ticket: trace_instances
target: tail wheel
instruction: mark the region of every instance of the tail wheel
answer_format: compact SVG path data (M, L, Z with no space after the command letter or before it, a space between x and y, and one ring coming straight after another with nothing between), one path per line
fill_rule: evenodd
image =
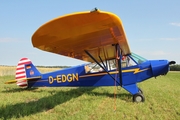
M133 96L133 102L144 102L145 101L145 97L142 95L144 94L138 93L134 95Z

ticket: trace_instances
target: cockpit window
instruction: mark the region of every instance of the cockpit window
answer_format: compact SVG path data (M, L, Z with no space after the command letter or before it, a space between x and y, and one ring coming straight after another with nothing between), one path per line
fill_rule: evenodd
M146 60L146 59L134 53L133 53L129 56L138 64L140 64L148 60Z
M104 68L103 70L97 63L91 63L85 66L85 71L86 73L90 73L103 72L105 68L106 70L108 71L112 70L116 70L117 68L117 66L118 64L116 59L113 59L105 61L98 63L102 65ZM147 60L143 58L136 54L132 53L131 55L123 56L121 58L121 67L124 68L137 65L142 63L146 61L147 61Z
M136 65L138 64L134 62L131 57L127 56L123 56L121 62L121 67L124 68Z
M103 65L104 69L100 67L97 63L91 63L86 65L85 67L85 71L86 73L90 73L103 72L105 68L107 71L114 70L116 69L116 60L114 59L112 59L110 60L109 60L102 62L98 63L101 64L102 67Z

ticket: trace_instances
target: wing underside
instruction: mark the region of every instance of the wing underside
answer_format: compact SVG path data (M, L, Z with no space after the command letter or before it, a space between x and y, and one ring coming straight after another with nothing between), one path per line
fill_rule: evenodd
M111 13L107 12L103 12L98 11L94 12L85 12L77 13L59 17L52 20L43 25L36 31L32 37L32 42L33 46L45 51L46 51L74 58L90 62L94 61L83 51L87 50L88 51L97 59L101 56L102 60L115 58L115 49L114 44L119 44L121 47L123 54L125 55L130 53L130 51L122 24L121 20L115 15Z

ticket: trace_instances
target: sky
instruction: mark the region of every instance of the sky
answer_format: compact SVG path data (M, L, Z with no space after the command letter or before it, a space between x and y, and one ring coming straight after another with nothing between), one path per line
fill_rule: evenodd
M31 0L27 1L23 0L18 0L14 1L8 0L0 0L0 65L11 65L15 66L22 57L27 57L32 61L34 65L51 66L74 66L86 63L86 62L51 53L43 51L33 47L31 42L31 38L34 32L43 24L54 18L68 14L76 12L86 11L90 11L96 7L100 10L105 11L111 12L119 16L122 21L128 41L131 52L133 52L147 59L151 60L166 59L170 61L173 60L178 64L180 64L180 0L151 0L147 1L143 0L130 1L126 0Z

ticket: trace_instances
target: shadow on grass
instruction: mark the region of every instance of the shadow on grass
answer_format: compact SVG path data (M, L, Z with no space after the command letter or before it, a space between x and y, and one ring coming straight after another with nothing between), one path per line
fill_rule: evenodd
M1 92L4 93L8 93L17 92L30 91L34 91L38 89L39 88L27 88L29 89L21 88L4 88L7 89Z
M13 105L9 105L3 106L0 108L0 119L5 119L18 118L22 117L27 116L41 112L50 110L56 106L68 101L74 98L76 98L82 95L83 94L93 95L100 96L114 97L114 94L107 93L103 93L93 92L92 90L96 88L97 87L90 87L86 88L84 87L80 87L78 88L72 89L68 91L58 91L60 92L54 91L50 91L51 95L51 96L40 98L42 99L39 99L27 102L19 103ZM124 94L120 94L116 95L119 97L116 97L126 101L132 101L130 100L132 96L131 95L127 93L128 94L122 93ZM13 89L9 92L17 92L23 89ZM36 90L33 88L29 89L32 90ZM8 92L8 91L4 91L4 92Z
M79 87L81 88L72 89L69 91L65 91L53 92L52 91L51 96L41 98L41 99L36 100L27 102L19 103L18 103L14 105L10 105L2 106L0 109L0 119L5 119L18 118L22 117L27 116L41 112L46 111L53 108L57 105L59 105L63 103L72 99L72 98L76 98L87 92L93 91L94 87L87 88ZM15 90L15 92L20 90L18 89L13 89Z
M105 93L91 92L87 92L88 95L103 96L110 97L110 98L114 98L115 95L117 99L119 99L123 100L127 102L132 102L132 95L128 93L122 93L114 95L113 93Z

